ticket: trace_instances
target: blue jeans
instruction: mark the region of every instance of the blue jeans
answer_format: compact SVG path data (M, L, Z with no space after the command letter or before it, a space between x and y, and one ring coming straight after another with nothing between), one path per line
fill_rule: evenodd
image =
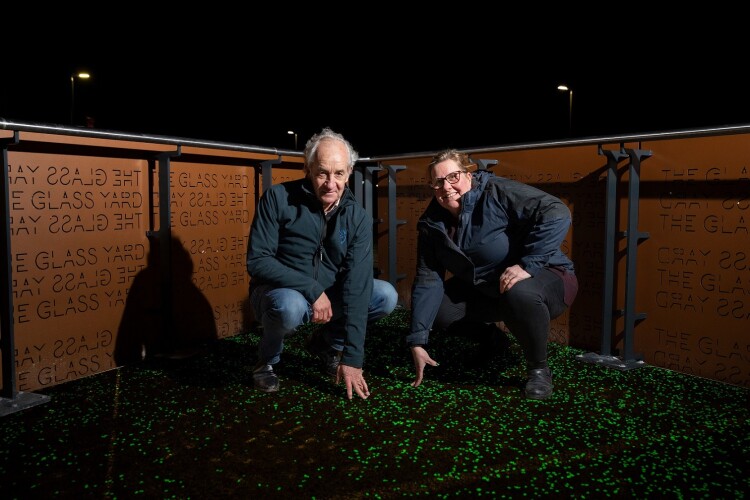
M284 346L284 338L294 333L299 326L310 321L312 317L311 306L300 292L287 288L273 288L269 285L260 285L251 292L250 299L256 319L260 320L263 330L258 352L260 360L272 365L278 363ZM388 281L373 279L373 290L368 310L368 326L391 313L398 303L398 293ZM336 327L338 321L342 319L341 303L334 297L330 297L334 314L327 326L327 340L336 350L343 350L345 332Z

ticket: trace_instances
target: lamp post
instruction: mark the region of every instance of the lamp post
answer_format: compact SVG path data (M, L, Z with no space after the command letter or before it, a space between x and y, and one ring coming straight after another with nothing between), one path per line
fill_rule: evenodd
M573 96L573 90L566 85L560 85L556 88L561 91L569 92L569 126L568 135L572 137L572 118Z
M289 130L288 133L289 135L293 135L294 137L294 148L296 151L298 143L297 141L298 139L298 134L294 131L293 130Z
M85 80L90 78L90 74L86 72L80 72L76 74L75 73L70 76L71 88L70 116L70 123L71 127L74 123L75 103L75 82L76 78Z

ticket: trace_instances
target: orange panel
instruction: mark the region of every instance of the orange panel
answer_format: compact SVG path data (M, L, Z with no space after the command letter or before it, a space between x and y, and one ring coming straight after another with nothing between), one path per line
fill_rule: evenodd
M174 300L169 308L173 329L166 328L161 283L162 272L155 231L159 229L159 153L177 153L177 144L152 144L22 132L22 144L9 147L8 167L15 357L18 390L32 391L114 368L124 359L163 349L188 347L245 330L249 321L245 259L249 227L260 192L260 161L279 159L271 154L189 146L170 159L171 290ZM550 340L598 353L606 326L611 325L613 354L621 353L629 334L636 354L649 364L743 386L750 386L750 197L750 135L738 133L729 135L668 137L641 143L563 144L552 147L513 147L473 154L474 161L487 159L493 172L536 186L561 198L571 209L574 221L562 247L575 263L580 286L578 297L569 311L551 324ZM375 223L376 264L381 278L395 280L402 304L409 306L415 262L416 222L432 196L424 175L428 157L395 159L374 174L377 192ZM607 159L598 148L646 151L637 176L638 200L631 200L629 160L617 163L617 182L612 290L605 290L605 223ZM285 157L272 168L272 183L301 177L301 158ZM637 203L637 231L644 236L633 250L626 247L631 203ZM630 329L624 316L627 284L634 285L636 322ZM613 298L612 317L603 317L604 297ZM389 214L388 193L395 188L395 214ZM628 258L635 257L635 269L627 270ZM395 170L391 186L388 165ZM396 255L388 255L393 241ZM12 132L0 131L6 140Z
M137 145L124 141L107 141L38 134L23 134L22 151L9 151L8 170L16 379L18 391L32 391L104 371L157 352L176 356L212 340L244 332L250 319L247 304L248 277L245 262L249 229L259 191L260 173L259 160L278 159L269 155L198 148L183 148L184 157L176 156L170 159L170 174L171 278L167 284L174 300L166 309L163 305L162 270L158 241L159 219L159 164L154 155L178 150L175 145ZM301 159L289 157L273 168L273 182L301 176ZM66 154L46 152L61 149Z
M500 175L531 184L562 198L573 212L573 225L562 247L575 263L580 286L578 297L569 311L551 324L550 340L597 352L602 344L602 332L607 321L613 325L612 354L622 355L626 326L622 314L626 301L629 164L628 158L617 165L616 233L613 290L604 290L604 254L607 158L599 153L599 146L612 150L627 149L650 151L642 160L640 173L637 230L648 235L636 248L636 314L646 316L636 322L632 335L636 356L650 364L744 386L750 385L750 268L750 174L747 165L750 154L750 138L745 134L721 136L662 140L647 143L603 144L492 152L473 155L473 160L497 160L490 169ZM406 222L397 228L397 268L392 275L406 275L396 284L402 299L408 306L415 262L416 235L415 222L433 195L427 187L424 171L429 158L411 158L392 164L407 167L397 172L397 218ZM379 239L380 267L390 276L386 262L388 234ZM604 293L613 294L614 317L602 318ZM381 188L379 207L387 207L387 190ZM386 208L379 217L387 221Z

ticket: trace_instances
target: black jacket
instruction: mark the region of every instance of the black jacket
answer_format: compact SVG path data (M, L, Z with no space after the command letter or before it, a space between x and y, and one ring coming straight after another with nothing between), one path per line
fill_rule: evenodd
M332 298L338 296L342 299L346 336L341 362L349 366L362 367L364 360L364 346L369 304L373 285L372 218L357 202L350 190L346 189L335 211L327 222L321 204L312 189L312 185L308 178L276 184L265 191L258 205L251 228L247 254L247 269L251 279L250 287L264 283L277 287L298 290L311 305L324 291Z
M418 233L416 275L412 288L411 303L412 317L411 330L406 340L408 345L425 345L443 296L443 281L446 277L446 272L478 287L486 295L499 297L499 277L507 267L519 264L533 277L540 268L553 266L572 273L574 269L573 262L559 249L571 224L571 213L567 206L558 198L527 184L497 176L488 171L477 171L472 174L472 189L463 195L456 233L455 242L448 236L448 229L453 223L453 216L433 198L417 224Z

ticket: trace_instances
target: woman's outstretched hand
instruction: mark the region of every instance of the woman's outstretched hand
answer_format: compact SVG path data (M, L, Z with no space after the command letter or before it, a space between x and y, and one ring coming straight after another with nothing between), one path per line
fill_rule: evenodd
M424 348L420 346L415 346L410 348L414 362L416 377L410 386L417 387L422 383L425 365L438 366L438 362L432 359Z

